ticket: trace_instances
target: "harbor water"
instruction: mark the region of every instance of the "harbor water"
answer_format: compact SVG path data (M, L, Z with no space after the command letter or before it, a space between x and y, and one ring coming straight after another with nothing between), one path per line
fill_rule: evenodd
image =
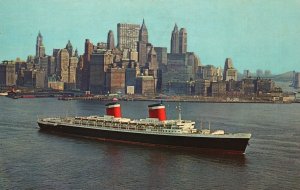
M0 189L300 189L300 104L253 104L231 103L181 103L182 118L196 121L199 128L201 120L206 128L210 122L211 130L223 129L228 132L249 132L253 134L245 155L230 155L195 152L152 146L146 146L94 140L64 135L52 134L39 131L36 121L39 117L104 115L106 102L94 101L62 101L52 98L19 99L0 98ZM147 105L154 102L127 101L129 102L121 102L123 117L134 118L146 118L148 113ZM165 102L168 120L179 116L176 110L177 103Z

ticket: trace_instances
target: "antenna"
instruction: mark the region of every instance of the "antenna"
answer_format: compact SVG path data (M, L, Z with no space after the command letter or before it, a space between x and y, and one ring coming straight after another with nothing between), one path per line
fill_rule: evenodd
M203 120L201 120L201 130L203 130Z

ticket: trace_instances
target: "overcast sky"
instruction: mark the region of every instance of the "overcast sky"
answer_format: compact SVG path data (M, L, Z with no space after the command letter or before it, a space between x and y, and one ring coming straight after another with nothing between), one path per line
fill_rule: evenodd
M117 41L117 23L132 23L141 24L144 17L148 29L149 41L155 46L167 47L169 52L171 33L175 23L180 27L185 27L188 34L188 51L195 52L200 58L203 65L210 64L223 67L226 58L231 57L236 68L241 72L245 69L255 72L257 69L270 70L274 73L280 73L292 70L300 71L300 0L208 0L204 1L196 0L133 0L123 1L115 0L0 0L0 60L10 60L19 57L25 60L28 55L35 55L36 36L40 30L44 38L44 44L48 55L52 54L53 48L63 48L70 39L73 47L77 47L80 54L84 51L84 39L89 39L95 44L102 41L106 41L107 34L110 29L115 33L115 41Z

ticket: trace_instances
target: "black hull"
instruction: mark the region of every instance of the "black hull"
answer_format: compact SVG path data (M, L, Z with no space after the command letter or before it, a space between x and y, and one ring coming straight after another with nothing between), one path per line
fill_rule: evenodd
M218 138L206 137L198 137L180 136L151 134L135 133L117 131L96 129L76 127L69 126L59 125L54 126L41 123L38 123L40 130L67 134L86 137L99 139L102 140L106 140L122 142L127 143L134 143L148 145L154 145L185 148L201 150L218 152L222 152L238 154L243 154L248 144L249 138L225 138L216 137Z

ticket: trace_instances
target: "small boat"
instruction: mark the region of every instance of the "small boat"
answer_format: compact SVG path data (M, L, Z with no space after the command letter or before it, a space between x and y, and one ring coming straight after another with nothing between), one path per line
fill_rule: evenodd
M64 96L60 97L59 96L58 100L65 100L63 101L73 100L73 97L69 97Z

